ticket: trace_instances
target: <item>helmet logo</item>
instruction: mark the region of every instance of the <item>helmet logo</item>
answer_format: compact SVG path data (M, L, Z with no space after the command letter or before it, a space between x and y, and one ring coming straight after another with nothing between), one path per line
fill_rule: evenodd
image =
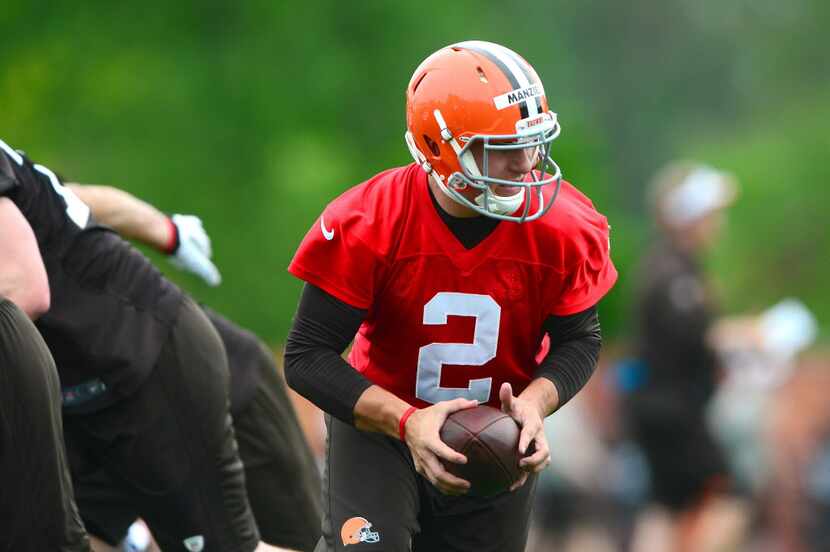
M544 114L528 119L522 120L523 125L517 125L522 130L528 129L538 125L544 122L545 120Z
M188 538L184 539L183 543L185 547L188 551L195 552L201 552L204 548L205 541L203 535L195 535Z
M372 531L372 525L365 517L352 517L345 521L341 529L341 538L344 546L352 544L365 543L376 543L380 541L379 531Z
M540 125L544 125L544 129L550 128L556 125L557 121L557 115L552 112L548 112L516 121L516 132L519 134L525 134L531 131L536 132L543 129L537 129Z
M517 89L511 91L493 98L494 103L497 110L501 110L507 108L520 102L526 102L540 96L544 96L544 90L540 82L526 87Z

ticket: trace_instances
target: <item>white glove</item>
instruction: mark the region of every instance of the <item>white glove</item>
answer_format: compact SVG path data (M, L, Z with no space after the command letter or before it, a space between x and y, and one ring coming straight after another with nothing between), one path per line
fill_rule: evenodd
M189 215L174 214L171 218L178 234L178 247L172 252L170 260L172 264L181 269L195 274L204 280L209 286L217 286L221 281L221 276L217 268L210 259L212 253L210 240L203 227L202 222L197 216Z

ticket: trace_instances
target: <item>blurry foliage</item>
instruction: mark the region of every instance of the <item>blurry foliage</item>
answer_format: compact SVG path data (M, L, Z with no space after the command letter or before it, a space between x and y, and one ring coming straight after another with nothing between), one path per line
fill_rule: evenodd
M611 220L613 248L622 281L603 303L603 325L609 337L626 335L631 285L629 270L647 240L649 225L642 206L642 188L652 171L671 158L694 156L735 172L744 184L744 196L735 208L730 232L714 259L730 308L760 308L788 294L805 298L826 328L830 317L830 234L827 221L828 135L824 126L830 118L826 27L830 5L820 0L661 1L550 3L517 9L493 0L394 2L147 1L139 4L90 1L77 4L6 0L0 13L0 137L73 180L118 185L168 211L199 213L209 230L224 283L214 290L160 262L165 271L199 298L275 343L285 338L300 286L285 270L298 243L328 200L385 167L410 162L404 144L404 89L415 66L429 53L450 42L473 38L505 43L533 63L564 126L554 152L567 178L585 191Z
M745 126L719 130L716 137L689 149L701 157L740 176L741 196L732 209L726 238L712 260L713 272L718 275L726 304L732 310L760 311L772 301L792 296L802 299L819 317L826 330L829 323L830 295L828 285L830 274L830 222L827 217L830 204L830 166L827 162L830 144L826 128L830 117L830 86L815 91L814 98L802 97L798 104L791 104L759 116Z

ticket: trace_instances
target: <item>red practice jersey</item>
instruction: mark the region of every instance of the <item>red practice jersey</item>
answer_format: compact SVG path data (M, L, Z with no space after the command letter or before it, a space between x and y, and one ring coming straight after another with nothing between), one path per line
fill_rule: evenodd
M502 382L510 382L516 395L528 385L537 366L534 358L543 336L543 322L551 315L571 315L595 305L614 283L618 275L609 256L609 228L606 218L596 211L589 199L565 181L552 208L543 218L527 223L500 222L488 237L471 249L466 249L445 225L430 198L426 173L413 164L386 171L351 189L330 203L305 237L288 269L292 274L355 307L367 310L367 317L357 333L348 361L371 381L416 406L462 397L499 407L498 392Z

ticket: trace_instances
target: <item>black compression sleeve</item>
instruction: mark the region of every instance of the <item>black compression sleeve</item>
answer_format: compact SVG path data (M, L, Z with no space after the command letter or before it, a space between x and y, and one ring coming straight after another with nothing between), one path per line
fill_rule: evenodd
M544 322L544 329L549 334L551 342L550 350L535 372L534 377L546 377L556 386L559 397L558 409L569 401L587 382L595 370L601 346L601 332L596 306L579 313L566 316L551 316Z
M341 355L353 338L366 316L366 311L348 305L313 285L306 284L303 289L293 324L287 339L285 351L285 374L288 385L326 412L347 423L352 424L354 406L360 396L372 383L344 360Z

